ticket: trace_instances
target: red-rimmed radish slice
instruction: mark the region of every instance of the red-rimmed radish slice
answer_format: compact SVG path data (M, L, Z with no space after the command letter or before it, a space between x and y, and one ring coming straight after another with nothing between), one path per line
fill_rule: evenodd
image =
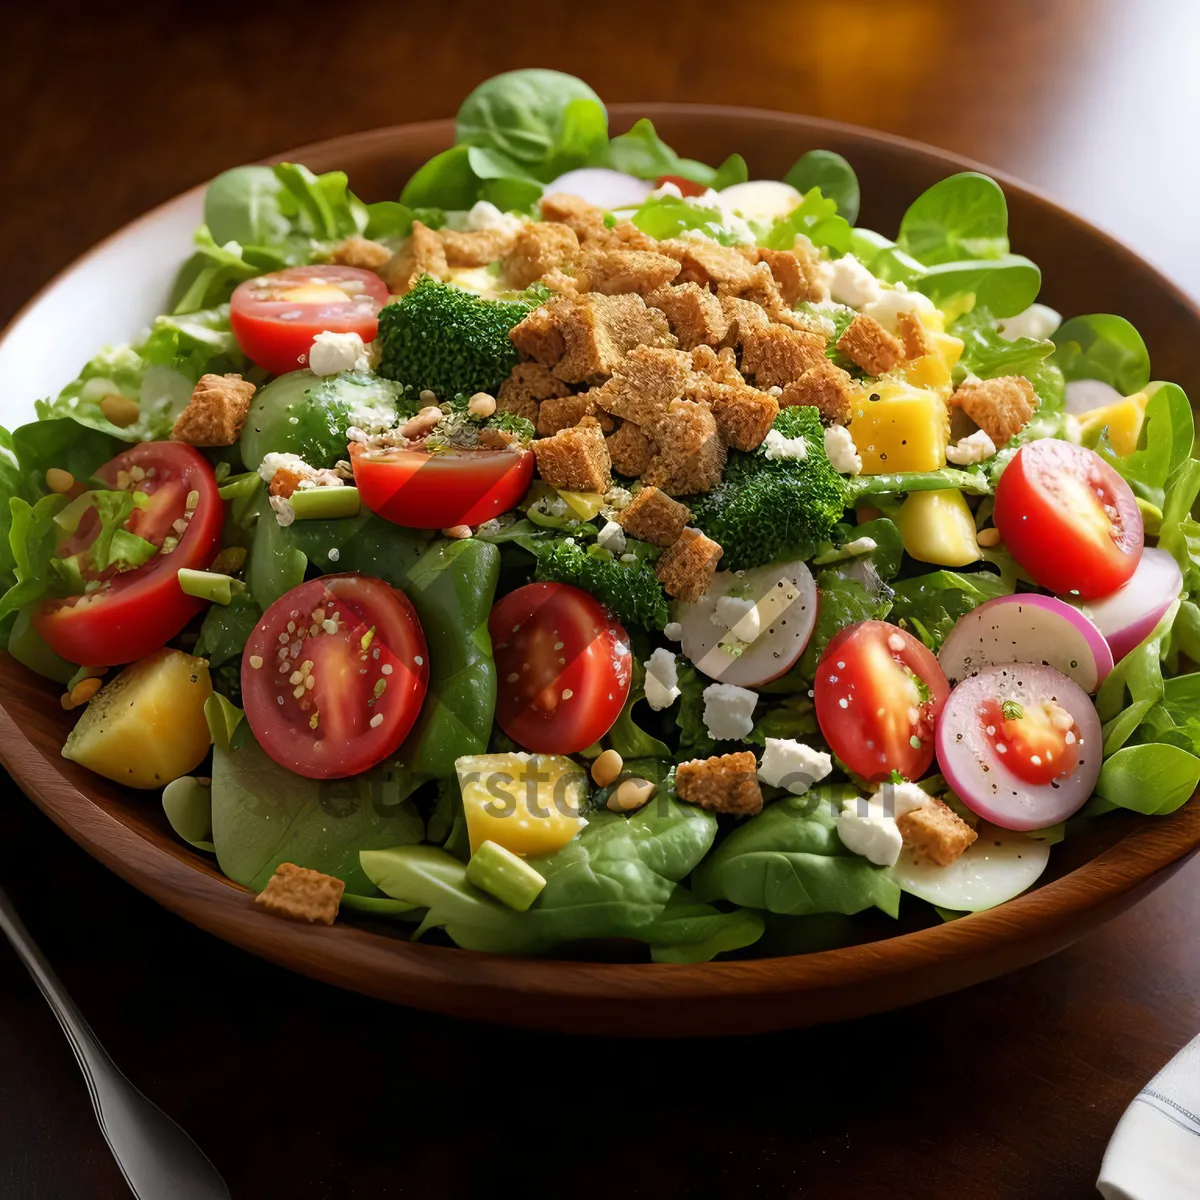
M1137 569L1129 581L1116 591L1105 597L1080 604L1080 610L1096 627L1106 639L1113 659L1118 661L1147 638L1183 589L1183 575L1172 554L1157 548L1146 548Z
M1087 692L1094 693L1112 669L1114 656L1100 629L1078 609L1057 598L1025 593L994 598L963 615L948 634L938 655L939 664L949 680L954 684L988 667L1007 663L1032 662L1050 666L1068 676Z
M1049 860L1050 846L1047 841L1037 840L1025 834L983 823L978 830L978 838L961 856L946 866L918 860L907 846L890 872L901 889L934 905L959 912L976 912L991 908L1012 899L1034 884L1043 872Z
M1102 763L1101 722L1090 699L1080 686L1052 667L1025 663L990 667L958 684L947 701L936 730L936 759L950 787L974 813L1005 829L1027 831L1054 825L1076 812L1093 793Z
M703 674L724 683L745 687L761 686L786 672L804 652L815 626L818 603L817 589L810 569L801 561L771 565L738 572L717 572L705 596L699 602L675 604L672 616L682 625L681 649Z
M545 186L545 195L549 196L558 193L574 195L603 209L634 207L640 205L655 185L651 182L639 179L628 174L607 168L580 168L564 174Z

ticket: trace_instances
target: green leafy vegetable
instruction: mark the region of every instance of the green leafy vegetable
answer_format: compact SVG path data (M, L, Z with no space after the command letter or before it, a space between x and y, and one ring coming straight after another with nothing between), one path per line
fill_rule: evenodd
M212 800L211 781L204 781L188 775L172 780L164 789L162 799L163 809L175 833L182 839L198 849L208 853L216 852L212 839Z
M814 187L819 189L821 194L836 204L838 213L852 226L857 220L860 204L860 191L856 173L844 157L833 151L818 149L805 153L784 176L784 181L802 194L808 194Z
M651 563L640 558L628 564L598 546L584 547L572 537L540 541L533 547L537 562L534 577L540 581L568 582L592 594L625 625L650 630L663 630L669 618L665 595Z
M654 239L663 240L676 238L686 231L696 230L726 247L752 240L753 234L730 219L726 212L714 204L702 204L693 199L684 199L667 194L648 197L631 216L631 222Z
M633 716L634 707L645 699L645 670L639 654L635 652L633 656L633 667L629 694L619 716L606 735L606 741L628 763L633 760L644 759L654 759L669 763L674 757L670 747L641 728Z
M780 701L768 703L760 712L749 735L744 739L748 743L764 747L767 738L786 739L800 739L819 734L819 728L812 700L805 693L794 693Z
M928 268L910 284L928 296L940 307L961 296L974 295L977 303L987 308L998 318L1013 316L1029 307L1036 299L1041 287L1041 272L1037 265L1023 256L1008 254L994 259L941 262Z
M990 599L1011 593L1013 588L1000 576L984 570L967 574L943 570L908 578L894 584L890 618L913 632L932 650L937 651L957 620L967 612Z
M1125 746L1104 762L1096 787L1096 793L1114 805L1149 815L1166 815L1174 811L1191 797L1200 783L1200 757L1174 745L1162 744Z
M1133 325L1124 318L1109 314L1091 314L1068 319L1052 336L1056 349L1055 361L1067 380L1094 379L1106 382L1125 395L1131 395L1141 390L1150 379L1150 360L1144 341Z
M652 122L644 118L639 120L625 133L612 138L601 158L600 164L642 179L655 180L662 176L675 175L716 191L748 179L748 173L744 159L739 155L733 154L715 169L701 162L681 157L659 137Z
M845 216L839 215L837 201L824 197L820 188L815 186L805 193L801 202L790 214L775 221L761 239L761 244L772 249L792 249L797 235L804 235L818 247L825 247L839 254L847 252L852 244L852 230Z
M928 267L962 260L998 259L1006 255L1009 248L1007 233L1007 206L1003 192L994 179L976 172L963 172L941 180L922 193L910 206L902 219L897 241L901 249Z
M716 748L716 742L708 733L703 720L703 691L710 681L700 675L690 663L682 662L678 668L678 685L682 693L673 712L675 722L679 732L678 761L711 756Z
M1137 496L1163 510L1177 486L1185 489L1193 475L1193 468L1184 469L1190 455L1195 435L1193 415L1187 395L1174 383L1158 383L1146 389L1149 395L1138 449L1124 456L1118 455L1111 449L1106 435L1102 435L1097 450L1127 481ZM1171 528L1178 527L1177 503L1172 505ZM1170 482L1176 471L1180 473L1174 484ZM1167 549L1171 549L1172 535L1168 535Z

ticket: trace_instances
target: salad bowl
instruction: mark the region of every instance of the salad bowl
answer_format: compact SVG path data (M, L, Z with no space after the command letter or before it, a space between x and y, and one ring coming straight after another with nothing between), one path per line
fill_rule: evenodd
M749 1033L821 1023L891 1009L986 980L1054 953L1121 912L1170 877L1200 848L1200 799L1152 822L1119 812L1059 846L1039 887L996 909L940 924L863 920L855 925L856 944L830 949L767 944L768 956L689 965L624 961L620 946L580 947L573 959L510 958L408 941L401 927L367 919L326 927L266 920L248 890L223 877L206 856L177 841L152 793L133 793L60 757L71 719L60 708L56 687L5 657L0 668L0 758L22 789L64 830L99 861L172 911L218 936L290 969L384 1000L452 1015L541 1029L658 1037ZM181 251L201 217L203 189L196 189L145 215L80 259L31 301L0 340L0 369L8 385L0 411L0 423L10 427L32 417L33 400L56 392L100 344L123 340L161 311ZM1190 350L1200 335L1200 311L1173 285L1125 246L1031 190L992 172L1006 190L1013 243L1043 267L1045 301L1064 312L1121 311L1142 330L1159 375L1200 391L1200 366ZM741 151L761 178L778 178L802 152L820 146L853 161L862 186L864 223L894 231L910 199L947 174L976 167L958 157L889 136L808 118L712 106L613 106L615 126L646 115L679 151L712 162ZM318 171L345 170L358 194L369 200L394 197L417 166L453 142L453 124L446 121L377 130L307 146L280 157Z

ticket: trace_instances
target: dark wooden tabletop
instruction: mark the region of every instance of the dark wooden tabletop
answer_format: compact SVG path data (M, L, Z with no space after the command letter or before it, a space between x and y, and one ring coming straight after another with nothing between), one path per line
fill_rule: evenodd
M1110 1130L1137 1089L1200 1028L1200 861L1099 934L1048 962L954 997L842 1027L749 1040L620 1043L505 1032L382 1006L290 975L216 941L168 914L93 863L0 776L0 879L97 1032L132 1079L195 1135L241 1198L557 1195L1062 1198L1089 1195ZM953 149L1030 180L1119 235L1200 295L1200 239L1194 217L1200 161L1189 149L1200 108L1193 57L1200 31L1200 4L1167 0L832 0L583 5L469 3L252 6L213 0L204 5L104 6L29 4L6 18L0 69L0 111L8 115L0 222L0 322L78 253L140 212L232 164L358 128L452 114L464 92L490 73L521 65L555 65L586 77L607 100L695 100L787 109L871 125ZM128 1194L103 1145L65 1040L14 956L0 945L0 1199L103 1200Z

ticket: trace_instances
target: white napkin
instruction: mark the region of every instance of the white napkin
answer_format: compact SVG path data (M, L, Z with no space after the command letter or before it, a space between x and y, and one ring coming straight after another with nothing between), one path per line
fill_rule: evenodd
M1187 1045L1142 1089L1121 1118L1105 1153L1097 1188L1107 1200L1193 1200L1200 1195L1200 1035Z

